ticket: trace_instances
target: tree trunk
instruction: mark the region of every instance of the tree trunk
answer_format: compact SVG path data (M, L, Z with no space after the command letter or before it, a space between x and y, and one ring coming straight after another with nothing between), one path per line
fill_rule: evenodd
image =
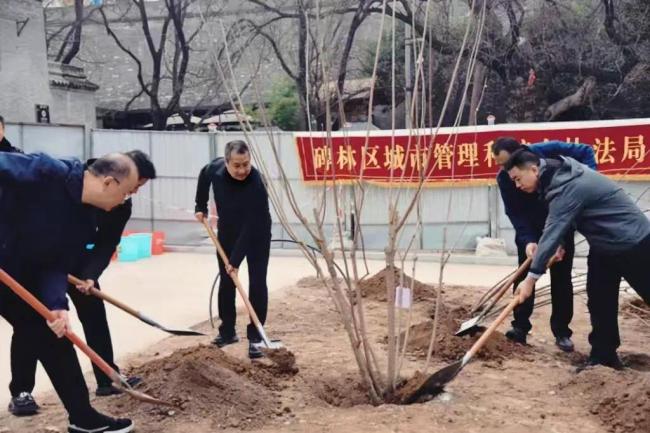
M468 124L472 126L477 124L477 116L480 102L483 90L487 68L481 62L477 62L474 69L472 91L470 104L469 119Z
M63 64L69 64L75 58L78 53L80 49L82 29L83 25L83 0L75 0L75 29L72 36L72 45L70 50L62 61Z

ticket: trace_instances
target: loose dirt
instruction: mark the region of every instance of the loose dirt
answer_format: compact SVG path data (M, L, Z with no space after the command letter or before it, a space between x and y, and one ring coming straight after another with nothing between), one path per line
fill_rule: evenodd
M605 367L596 367L581 372L560 387L570 398L574 398L576 402L582 402L589 413L598 417L609 432L620 433L645 433L650 432L650 375L640 376L632 371L618 372Z
M435 344L432 350L432 357L446 361L454 361L459 359L467 352L482 333L478 332L473 335L467 335L460 337L454 335L464 321L470 318L469 307L465 305L450 307L443 303L439 309L439 317L437 326ZM517 356L521 359L531 359L531 348L514 343L505 337L503 333L496 331L476 356L478 359L491 360L498 362ZM431 307L429 314L432 319L412 325L409 330L407 350L412 353L425 358L430 344L433 328L435 308ZM401 335L400 342L406 338L406 330Z
M649 329L639 319L622 314L619 319L622 342L621 354L627 370L620 373L601 367L575 374L575 366L583 362L589 350L587 341L590 325L584 297L576 297L572 326L577 353L562 354L555 347L548 323L550 311L546 307L535 312L528 348L513 345L499 333L460 373L437 398L426 403L406 406L393 404L371 405L362 381L345 331L326 291L315 278L282 290L282 297L271 298L266 328L269 335L280 339L295 356L295 369L282 367L268 359L252 362L247 359L247 342L226 346L223 351L209 345L210 337L168 338L137 355L118 362L123 368L144 377L145 383L141 390L176 404L176 408L159 408L121 396L93 400L93 405L102 412L135 419L138 433L209 433L213 432L306 433L319 432L356 433L360 431L416 433L431 431L443 433L519 433L523 431L546 433L648 433L650 361L648 354ZM469 318L467 309L485 289L457 286L445 287L436 348L427 376L461 357L475 338L453 336L460 323ZM424 297L413 305L411 341L398 376L405 380L398 392L407 393L423 381L424 356L430 335L433 299ZM42 408L38 416L18 419L6 413L0 415L0 432L41 432L48 426L65 432L68 417L54 394L35 396ZM386 376L386 304L368 296L365 300L367 328L382 374ZM214 332L207 323L196 328L209 334ZM247 321L239 320L238 330L243 336ZM406 314L401 313L402 331L407 327ZM88 375L89 388L94 390L94 379ZM509 326L505 323L498 331L502 332Z
M129 416L142 420L149 426L163 429L166 425L181 422L193 422L199 420L211 419L214 428L230 426L248 429L261 426L282 408L276 392L282 388L282 377L274 367L244 362L211 345L201 345L193 347L181 349L166 357L148 362L131 372L146 379L145 385L138 389L174 404L176 408L150 407L132 399L114 398L116 407Z
M379 272L366 278L359 282L359 287L363 296L370 299L383 302L386 302L386 280L390 273L388 266ZM423 283L417 280L412 280L412 277L405 273L403 274L403 283L404 287L410 287L413 291L413 299L417 301L435 298L436 290L435 286ZM399 269L394 268L394 281L396 286L400 285L401 277Z
M650 306L644 302L641 298L634 298L626 302L621 305L621 311L632 316L632 317L636 317L647 322L650 321Z

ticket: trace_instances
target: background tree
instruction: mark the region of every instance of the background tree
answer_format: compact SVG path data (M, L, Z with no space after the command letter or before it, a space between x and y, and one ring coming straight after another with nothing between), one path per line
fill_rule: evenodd
M266 41L286 74L295 84L301 109L299 125L299 130L307 129L309 118L313 127L324 130L325 120L324 95L329 92L335 95L329 104L337 107L339 100L336 95L343 96L345 83L348 72L348 65L358 30L375 6L383 2L379 0L342 0L323 2L312 0L245 0L261 12L261 19L252 19L246 18L241 21L249 26L257 37ZM332 81L336 83L337 91L323 91ZM286 29L296 29L295 34Z

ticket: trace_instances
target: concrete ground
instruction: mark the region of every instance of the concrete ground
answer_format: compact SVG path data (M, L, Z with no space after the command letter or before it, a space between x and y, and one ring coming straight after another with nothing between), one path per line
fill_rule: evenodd
M210 289L216 274L216 260L214 254L203 252L174 252L131 263L113 262L101 278L102 289L120 300L141 311L169 328L187 328L208 318L208 302ZM107 308L117 360L123 359L167 337L166 333L150 327L108 304ZM273 318L273 299L282 296L282 288L295 284L302 277L316 275L310 264L302 256L279 253L272 255L269 268L268 282L271 295L269 310L269 321ZM512 265L494 265L458 263L449 263L445 270L444 279L447 284L490 286L514 269ZM9 351L11 328L4 320L0 320L0 342L5 348L0 356L0 405L6 404L10 398L7 386L10 380ZM416 279L426 282L438 282L439 264L431 261L422 261L417 264ZM35 395L52 389L49 380L39 365ZM373 259L368 262L371 275L384 267L384 261ZM76 332L83 335L81 326L73 312L73 326ZM82 368L86 371L90 371L90 362L80 353ZM243 283L247 285L247 273L244 265L240 273ZM405 267L410 275L412 264L408 261ZM89 388L94 391L95 383L89 383ZM216 316L216 292L213 312Z

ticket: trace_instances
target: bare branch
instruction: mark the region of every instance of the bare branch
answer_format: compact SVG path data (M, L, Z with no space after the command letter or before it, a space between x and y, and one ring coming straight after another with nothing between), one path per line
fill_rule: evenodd
M298 79L297 75L291 69L288 65L284 57L275 40L271 35L266 32L259 26L252 21L248 19L244 19L240 22L246 23L254 29L256 33L263 37L268 41L276 56L281 66L287 75L294 80Z
M142 63L138 57L129 49L123 44L119 38L112 29L109 23L105 13L102 6L99 10L103 20L106 29L108 33L113 39L121 50L127 54L136 64L138 69L137 75L138 81L142 89L151 98L152 94L148 87L145 83L143 77L143 70Z

